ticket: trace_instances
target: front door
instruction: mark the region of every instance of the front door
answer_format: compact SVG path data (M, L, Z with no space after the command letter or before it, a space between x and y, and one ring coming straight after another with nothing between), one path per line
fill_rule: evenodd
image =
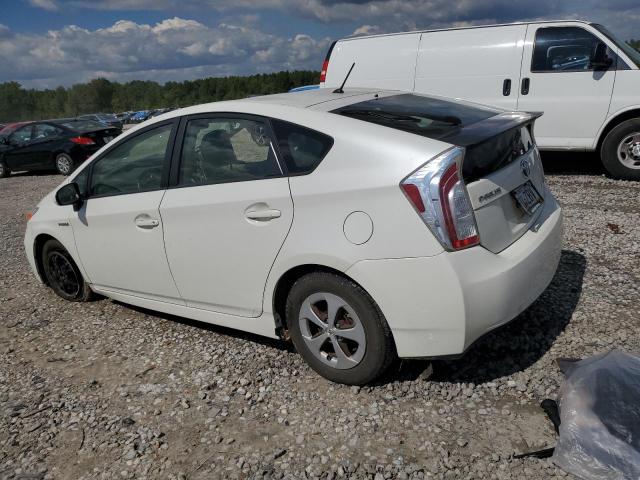
M183 304L170 272L164 249L162 218L158 209L165 191L171 145L173 122L153 127L120 142L90 165L88 197L80 211L73 215L71 221L80 258L92 284L102 289L173 303Z
M9 144L6 155L6 159L7 165L11 171L31 170L35 163L33 151L30 147L32 140L33 125L29 124L18 129L9 136L8 140Z
M597 135L607 116L616 74L615 64L610 68L602 70L592 69L591 60L598 43L604 42L587 26L543 25L529 25L522 67L522 75L518 111L540 111L545 113L535 124L535 134L538 145L545 148L591 148ZM608 55L615 60L615 53L609 51Z
M259 118L226 114L222 116L207 115L189 118L185 125L178 170L175 174L175 187L168 190L161 203L160 212L164 223L167 258L180 293L189 306L222 313L248 317L258 317L262 312L262 302L267 277L292 223L293 207L287 178L283 176L273 148L268 124Z

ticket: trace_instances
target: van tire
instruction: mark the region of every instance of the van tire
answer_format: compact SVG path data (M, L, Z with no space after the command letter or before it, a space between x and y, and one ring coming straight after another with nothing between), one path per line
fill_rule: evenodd
M286 304L286 314L287 324L291 338L296 349L312 369L322 376L334 382L352 385L366 385L385 373L397 358L394 340L390 329L379 307L364 289L348 278L330 272L314 272L303 276L294 283L289 293ZM310 336L303 336L302 328L310 329L304 325L302 313L310 298L323 297L337 299L344 301L344 306L352 311L364 334L364 356L358 358L354 365L332 366L327 358L345 358L340 355L322 355L320 345L314 349L310 348ZM336 327L325 329L326 341L322 344L325 349L334 350L333 345L340 344L349 351L348 340L340 336L340 330L346 326L338 323L351 320L351 314L341 306L336 312L336 321L326 325ZM355 352L349 359L358 357ZM354 327L353 323L345 328Z
M600 154L602 163L607 172L614 178L628 180L640 180L640 150L640 118L635 118L623 122L616 126L608 133L602 145ZM631 146L635 146L634 152L629 151Z

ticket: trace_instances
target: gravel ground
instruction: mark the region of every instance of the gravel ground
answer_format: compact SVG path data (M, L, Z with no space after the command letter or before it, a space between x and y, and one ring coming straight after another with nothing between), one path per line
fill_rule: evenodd
M23 253L24 213L62 179L52 175L22 175L0 180L0 369L0 478L290 478L551 478L568 476L548 460L514 459L512 454L554 445L554 429L538 406L542 398L555 398L562 378L554 360L560 357L584 357L614 348L640 351L639 321L640 229L640 184L606 179L596 166L583 167L588 156L546 156L550 186L564 207L566 226L564 250L557 275L543 296L514 322L479 341L461 360L404 362L383 381L366 389L330 384L311 371L287 344L133 308L105 299L85 304L66 303L32 277Z

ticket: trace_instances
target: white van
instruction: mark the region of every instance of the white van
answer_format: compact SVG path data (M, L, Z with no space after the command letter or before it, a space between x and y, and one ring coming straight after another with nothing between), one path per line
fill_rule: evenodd
M355 61L355 67L348 79L347 86L386 88L449 96L513 110L545 112L535 125L536 140L542 150L560 150L599 151L605 168L613 177L640 180L640 53L600 25L573 20L565 21L526 23L413 32L341 39L332 45L323 64L320 87L339 86Z

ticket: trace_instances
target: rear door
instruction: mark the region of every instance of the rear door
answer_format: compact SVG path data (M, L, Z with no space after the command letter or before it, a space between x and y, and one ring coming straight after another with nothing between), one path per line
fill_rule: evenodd
M261 118L234 114L189 116L181 125L181 143L175 157L179 159L172 171L173 188L169 189L163 199L160 208L165 230L164 235L167 258L180 293L188 306L245 317L258 317L262 312L262 303L266 280L277 254L287 235L293 219L293 206L288 181L277 160L268 122Z
M62 145L66 141L63 137L65 132L59 127L43 123L34 124L33 138L30 144L30 149L33 156L34 166L41 168L53 168L53 155Z
M589 25L561 24L542 24L529 26L522 66L522 77L518 110L544 112L544 116L536 122L535 131L536 141L541 148L592 148L595 139L608 114L616 73L615 65L605 70L593 70L590 60L598 43L604 42ZM612 50L607 54L614 60L616 56Z
M517 109L522 54L527 25L512 25L511 26L489 27L429 32L424 32L421 37L416 66L415 87L416 92L442 95L513 110Z

